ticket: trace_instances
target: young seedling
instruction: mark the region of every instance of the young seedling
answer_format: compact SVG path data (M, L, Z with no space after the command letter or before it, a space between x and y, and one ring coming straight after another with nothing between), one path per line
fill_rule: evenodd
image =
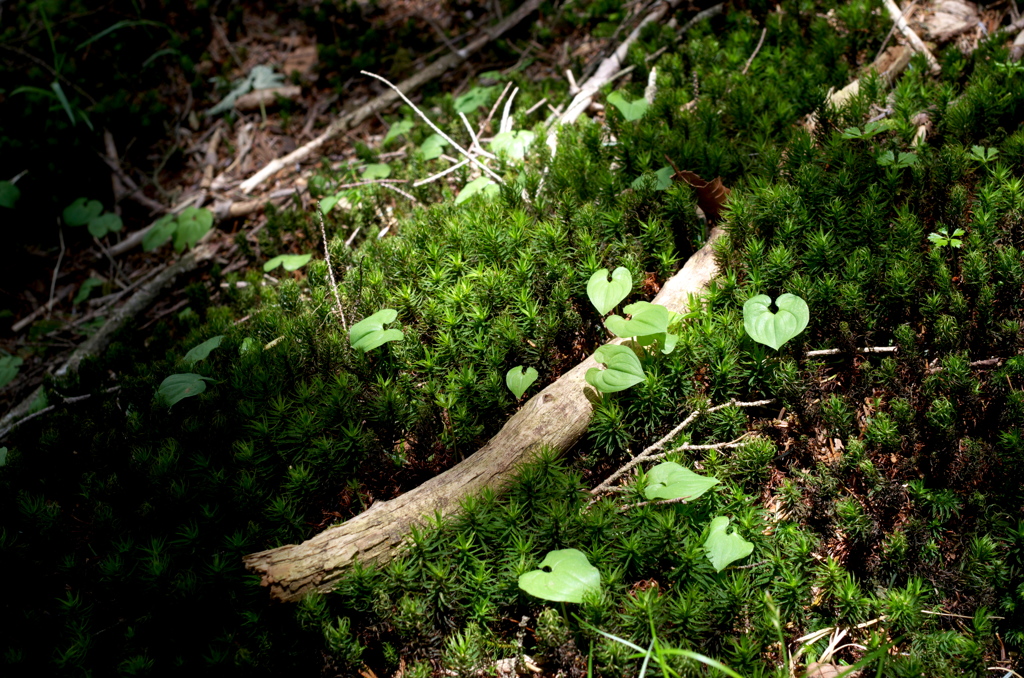
M872 121L865 124L863 130L856 126L845 129L842 134L842 139L868 139L886 130L887 126L885 122L881 121Z
M152 251L162 246L173 238L175 251L180 252L187 247L194 247L200 238L212 228L213 222L213 213L209 210L204 208L188 207L179 215L168 214L154 222L143 238L143 251Z
M698 498L720 482L717 478L701 476L674 462L664 462L653 467L647 474L647 484L644 493L648 500L655 500L662 499L666 500L683 499L688 501Z
M82 198L78 198L70 205L64 209L62 214L64 222L71 227L86 225L91 235L97 238L102 238L110 232L116 232L121 230L123 226L121 218L114 213L104 212L102 205L99 201Z
M961 228L957 228L950 234L947 228L942 228L937 232L933 232L928 236L928 240L932 242L937 248L948 247L952 247L958 249L962 247L962 242L961 238L966 232Z
M488 199L497 195L499 191L498 184L486 176L481 176L466 184L456 197L455 203L460 204L478 194Z
M168 376L159 386L157 392L157 398L169 408L183 399L197 395L206 390L206 382L214 380L194 373L181 373Z
M355 350L366 352L374 349L387 342L403 340L404 336L400 330L392 329L384 330L383 325L394 322L397 317L397 311L393 309L384 309L353 325L350 330L350 344Z
M885 167L893 166L896 170L915 166L918 159L916 153L900 152L896 155L893 151L885 151L877 157L877 165Z
M998 154L998 149L989 147L989 148L976 145L972 147L969 157L974 160L983 164L986 164L995 159Z

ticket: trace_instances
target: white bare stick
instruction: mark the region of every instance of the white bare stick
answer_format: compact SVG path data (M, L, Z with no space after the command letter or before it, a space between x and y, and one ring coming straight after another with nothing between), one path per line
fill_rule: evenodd
M357 236L361 229L361 226L357 226L353 232L345 242L346 247L350 248L352 243Z
M657 93L657 71L656 67L652 67L649 73L648 81L644 93L644 98L649 105L654 103Z
M427 178L419 180L413 183L414 188L437 180L467 164L470 161L464 159L442 171Z
M513 90L505 104L501 122L499 126L499 132L506 132L511 131L512 123L510 117L511 107L515 97L519 90L518 86Z
M398 193L404 197L408 199L414 203L418 203L418 201L415 197L394 185L389 183L383 183L379 185Z
M901 10L896 4L894 0L883 0L885 7L896 26L908 41L914 50L923 54L928 62L930 69L933 74L937 74L941 72L941 68L934 56L921 39L908 24Z
M306 159L336 135L354 127L373 115L384 110L397 100L393 93L385 92L357 109L335 119L321 135L287 155L273 160L251 177L240 184L239 189L248 193L278 172ZM489 29L484 30L481 36L457 52L448 54L401 83L403 91L412 91L443 74L451 68L460 64L473 54L520 22L539 7L541 0L527 0L498 24Z
M896 352L898 347L894 346L885 346L881 347L867 347L856 349L858 353L892 353ZM830 355L836 355L842 353L841 349L835 348L831 349L824 349L807 351L805 354L806 357L814 357Z
M473 130L465 114L460 111L459 115L465 127L470 135L472 142L469 150L480 154L491 159L497 160L497 156L483 149L477 134Z
M483 134L483 131L491 121L502 101L510 88L511 88L513 84L510 80L505 86L502 92L490 110L489 114L481 124L479 128L478 136Z
M371 77L380 81L396 92L400 98L416 112L427 124L433 130L450 144L472 163L489 175L498 183L503 183L501 178L492 170L478 160L465 149L446 134L438 127L403 93L393 84L386 79L378 75L364 71L359 71L364 75Z
M317 208L322 236L326 263L327 263L331 287L336 303L336 308L342 323L343 329L347 329L347 325L340 298L330 258L328 239L327 240L323 214L319 201L317 202Z
M657 5L636 27L611 55L602 62L594 74L581 85L578 93L561 116L559 122L563 124L571 124L585 111L589 108L594 96L602 86L611 81L613 76L620 73L630 46L637 40L644 27L650 23L661 20L669 10L674 9L682 0L668 0ZM557 136L549 133L548 144L554 151L557 142Z

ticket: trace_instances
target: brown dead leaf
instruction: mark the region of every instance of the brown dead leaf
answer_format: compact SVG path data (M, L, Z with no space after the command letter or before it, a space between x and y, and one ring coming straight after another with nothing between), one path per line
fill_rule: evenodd
M723 207L731 190L722 183L721 177L717 177L710 182L706 181L694 172L678 169L668 156L665 156L675 171L672 181L683 181L696 190L698 205L710 222L714 223L718 221Z

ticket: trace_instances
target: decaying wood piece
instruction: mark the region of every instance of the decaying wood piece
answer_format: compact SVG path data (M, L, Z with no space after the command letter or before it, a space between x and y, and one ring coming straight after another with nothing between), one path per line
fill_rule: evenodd
M446 516L458 513L460 500L487 487L499 489L511 481L518 467L533 458L540 449L547 447L564 453L585 433L592 414L594 391L585 381L586 370L600 366L591 356L530 399L485 446L456 466L395 499L375 504L365 512L298 545L289 545L248 555L243 559L247 568L261 575L263 585L268 586L274 599L294 602L313 589L328 590L357 558L362 563L383 563L390 559L402 545L410 528L436 512ZM689 259L681 271L668 280L653 301L677 312L688 310L689 295L699 293L718 271L711 248L723 231L714 228L707 243Z
M242 182L239 187L241 191L248 193L279 171L305 159L333 137L358 125L368 118L384 110L398 100L398 94L392 90L388 90L360 107L335 119L321 135L285 156L273 160L251 177ZM408 94L441 75L451 68L460 64L471 55L519 23L540 6L540 0L527 0L511 14L464 48L448 54L397 85L398 89Z
M931 72L935 74L941 73L941 68L934 56L918 35L908 24L902 12L896 4L894 0L883 0L883 3L890 16L895 23L897 28L907 40L915 51L923 54L928 62Z

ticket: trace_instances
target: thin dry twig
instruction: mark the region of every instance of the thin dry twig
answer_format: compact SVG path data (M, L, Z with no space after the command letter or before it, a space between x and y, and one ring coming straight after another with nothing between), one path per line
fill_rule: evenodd
M899 348L895 346L885 346L883 347L866 347L855 349L859 353L895 353ZM813 350L805 352L805 357L815 357L831 355L837 355L843 352L843 349L834 348L830 349L825 349Z
M62 228L58 225L58 232L60 247L60 252L55 266L53 272L51 280L50 293L46 312L48 316L53 305L56 282L64 254L66 250L62 232Z
M746 75L753 61L761 49L765 39L767 31L767 25L762 30L759 40L752 54L751 54L741 72L741 75Z
M413 183L413 187L418 187L437 180L469 163L469 159L464 159L457 163L438 173L424 179L419 180Z
M501 177L481 162L474 156L446 134L427 116L403 93L393 84L389 81L381 76L365 71L359 71L363 74L378 80L389 87L426 122L428 126L449 143L465 157L480 169L489 175L498 183L503 183Z
M318 200L317 207L325 255L325 260L327 264L332 291L336 302L336 308L342 323L343 329L347 329L347 325L340 298L330 258L329 245L325 229L323 213Z

